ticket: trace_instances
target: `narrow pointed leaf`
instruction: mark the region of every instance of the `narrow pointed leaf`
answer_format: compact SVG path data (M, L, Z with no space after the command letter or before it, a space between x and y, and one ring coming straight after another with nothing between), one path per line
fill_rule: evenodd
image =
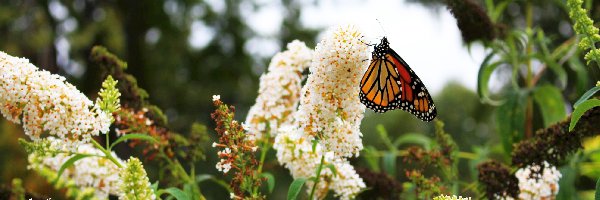
M576 107L583 102L587 100L591 97L597 92L600 91L600 86L597 86L592 88L586 92L575 102L574 107Z
M385 171L390 175L393 177L395 177L396 173L396 156L395 152L386 152L384 155L383 159L383 163L384 171Z
M598 99L590 99L581 103L576 107L571 116L571 119L569 127L569 131L572 131L575 127L577 123L583 114L590 109L597 106L600 106L600 100Z
M171 187L171 188L164 189L166 190L164 191L174 197L178 200L189 200L191 199L189 195L185 192L182 190L178 188Z
M264 172L261 174L261 178L262 177L267 179L267 184L269 192L270 193L272 193L273 190L275 185L275 180L274 176L270 173L266 172Z
M289 187L287 196L287 200L296 200L301 190L307 179L305 178L300 178L296 179L291 183Z
M512 152L512 147L513 143L518 142L522 137L524 131L525 119L526 100L525 95L518 91L514 91L508 94L507 101L499 107L498 107L495 115L496 121L497 129L500 135L503 147L506 152Z
M154 138L151 136L144 134L125 134L112 143L110 147L111 149L117 144L129 139L133 139L144 140L148 141L152 143L158 143L158 141Z
M90 157L90 155L85 155L77 154L66 161L60 168L57 173L57 176L54 182L58 181L66 169L74 165L75 162L81 159L88 157Z

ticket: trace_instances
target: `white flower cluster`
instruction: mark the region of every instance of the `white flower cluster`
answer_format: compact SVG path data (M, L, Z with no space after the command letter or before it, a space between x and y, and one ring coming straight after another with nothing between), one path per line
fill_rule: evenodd
M111 161L103 157L94 156L88 157L76 161L72 167L66 169L60 177L75 181L75 184L81 188L91 187L95 188L95 196L101 199L107 199L109 194L117 195L120 191L118 186L120 182L119 175L119 168ZM60 168L66 161L72 157L62 153L54 155L49 154L45 155L40 155L34 152L28 156L29 165L28 169L38 170L42 168L46 168L58 172ZM103 155L105 154L90 144L80 144L78 148L77 152L82 154ZM58 151L68 151L68 149L62 147L62 140L52 137L45 138L51 142L50 149ZM116 158L120 163L124 163L113 152L112 156Z
M554 199L557 194L559 190L559 186L558 182L562 175L555 167L545 161L541 164L544 166L535 165L531 165L524 168L519 169L515 174L519 181L519 188L520 190L519 199L537 200L548 199Z
M39 140L44 132L57 137L64 141L67 146L75 148L79 144L89 142L91 135L99 135L100 132L105 133L109 130L110 123L110 116L104 112L95 104L73 86L65 81L64 77L40 70L26 59L14 57L0 51L0 110L7 119L15 123L23 123L24 131L34 141Z
M354 155L358 156L359 152L363 147L361 138L360 125L366 107L359 100L359 87L360 80L368 64L369 55L368 46L361 40L362 34L353 26L337 27L333 32L331 32L317 45L314 58L310 68L310 72L306 84L302 89L302 94L296 118L302 131L312 137L318 137L328 151L333 151L337 156L350 157Z
M365 61L369 58L368 46L361 41L362 34L353 26L337 27L331 32L317 45L310 68L310 73L306 83L301 91L300 104L291 124L280 127L277 132L273 148L277 150L277 157L279 162L289 169L294 178L303 178L315 177L317 169L321 162L321 157L324 157L324 166L334 166L336 174L326 167L321 172L319 182L315 191L317 197L323 197L328 190L333 190L336 196L342 199L353 199L366 185L346 159L355 155L362 149L361 133L359 128L365 108L359 101L359 92L358 87L361 76L369 63ZM310 191L314 183L309 180L307 185Z
M336 158L332 152L324 152L323 146L317 143L314 149L311 141L304 137L302 133L292 127L282 127L280 132L277 136L274 143L274 147L277 151L277 157L279 162L289 169L294 178L309 177L315 177L318 166L321 164L321 157L324 157L323 167L320 175L320 179L316 189L315 196L319 199L323 198L329 189L335 191L335 196L341 199L353 199L359 193L361 189L366 187L364 183L347 160L340 158ZM313 188L314 182L309 180L306 184L309 192ZM335 176L329 167L324 167L332 164L336 171Z
M303 43L296 39L287 45L288 50L276 54L272 59L268 68L268 72L260 77L260 81L258 95L255 105L251 107L247 116L246 123L248 126L248 132L252 134L257 138L262 138L264 133L268 134L273 137L277 134L277 129L281 126L291 123L297 106L300 98L301 83L303 77L302 73L310 64L314 52Z

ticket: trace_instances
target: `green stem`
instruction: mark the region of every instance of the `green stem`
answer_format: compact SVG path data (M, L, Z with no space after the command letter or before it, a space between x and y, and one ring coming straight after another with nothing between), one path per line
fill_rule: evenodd
M257 171L259 174L262 173L262 170L264 162L266 158L267 153L270 148L270 144L268 140L267 141L263 141L263 144L261 146L261 153L259 165Z
M168 165L173 166L172 170L173 169L175 169L171 172L176 176L180 176L183 180L183 182L187 183L192 184L194 185L193 189L200 200L204 200L206 199L203 195L198 185L195 181L195 177L192 178L177 160L174 161L169 158L164 152L162 148L160 148L159 152L161 157L166 161L167 161ZM192 167L192 170L194 170L194 167ZM192 172L193 175L196 172Z
M192 180L192 179L178 161L174 161L170 159L166 156L162 150L161 149L161 153L170 166L172 166L174 170L173 173L175 173L183 178L183 182L191 182Z
M110 150L110 139L107 137L109 136L107 131L106 136L106 149Z
M324 154L321 158L320 164L319 165L317 169L315 183L313 185L309 198L310 199L312 200L318 183L320 179L320 176L322 169L324 161Z
M262 170L266 157L266 156L270 148L269 136L265 134L264 134L265 136L263 140L262 141L261 150L261 154L259 164L257 170L257 175L259 175L259 177L262 172ZM259 187L255 187L253 190L253 195L256 195Z
M109 135L109 132L108 132L104 135L106 135L106 142L105 140L106 145L106 149L108 150L112 149L110 147Z
M106 158L110 160L116 165L119 167L117 168L123 168L122 164L114 157L113 157L111 152L104 148L98 142L93 139L91 139L91 140L95 147L102 151L105 155L105 159Z

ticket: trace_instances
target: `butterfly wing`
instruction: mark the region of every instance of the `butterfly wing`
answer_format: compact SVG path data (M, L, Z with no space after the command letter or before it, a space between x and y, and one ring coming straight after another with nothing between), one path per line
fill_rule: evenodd
M396 100L398 96L401 93L400 78L392 62L373 56L371 63L361 80L360 97L360 101L369 108L377 112L384 112L398 108L397 107Z
M397 108L407 111L424 121L431 121L436 117L437 113L436 108L430 94L421 80L409 66L393 49L389 48L385 57L386 62L392 63L396 68L400 83L400 92L399 96L393 104L397 105Z

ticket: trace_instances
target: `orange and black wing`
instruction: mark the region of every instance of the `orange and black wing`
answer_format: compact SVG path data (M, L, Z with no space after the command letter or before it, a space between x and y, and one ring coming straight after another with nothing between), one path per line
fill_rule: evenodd
M385 56L386 61L392 62L398 72L401 88L401 94L394 104L401 109L407 111L424 121L431 121L436 117L437 113L434 103L430 94L421 80L409 66L393 49L389 48L387 53Z
M424 121L431 121L436 117L437 112L431 96L422 82L412 69L408 65L395 51L390 48L387 38L383 37L380 43L376 45L372 54L372 61L362 78L360 84L360 101L369 108L377 112L385 112L389 110L400 109L407 111Z
M399 77L394 65L390 62L384 59L379 59L378 57L374 56L367 70L361 79L360 98L361 102L369 108L377 112L387 112L385 111L396 109L397 106L395 102L398 96L401 92L401 89Z

